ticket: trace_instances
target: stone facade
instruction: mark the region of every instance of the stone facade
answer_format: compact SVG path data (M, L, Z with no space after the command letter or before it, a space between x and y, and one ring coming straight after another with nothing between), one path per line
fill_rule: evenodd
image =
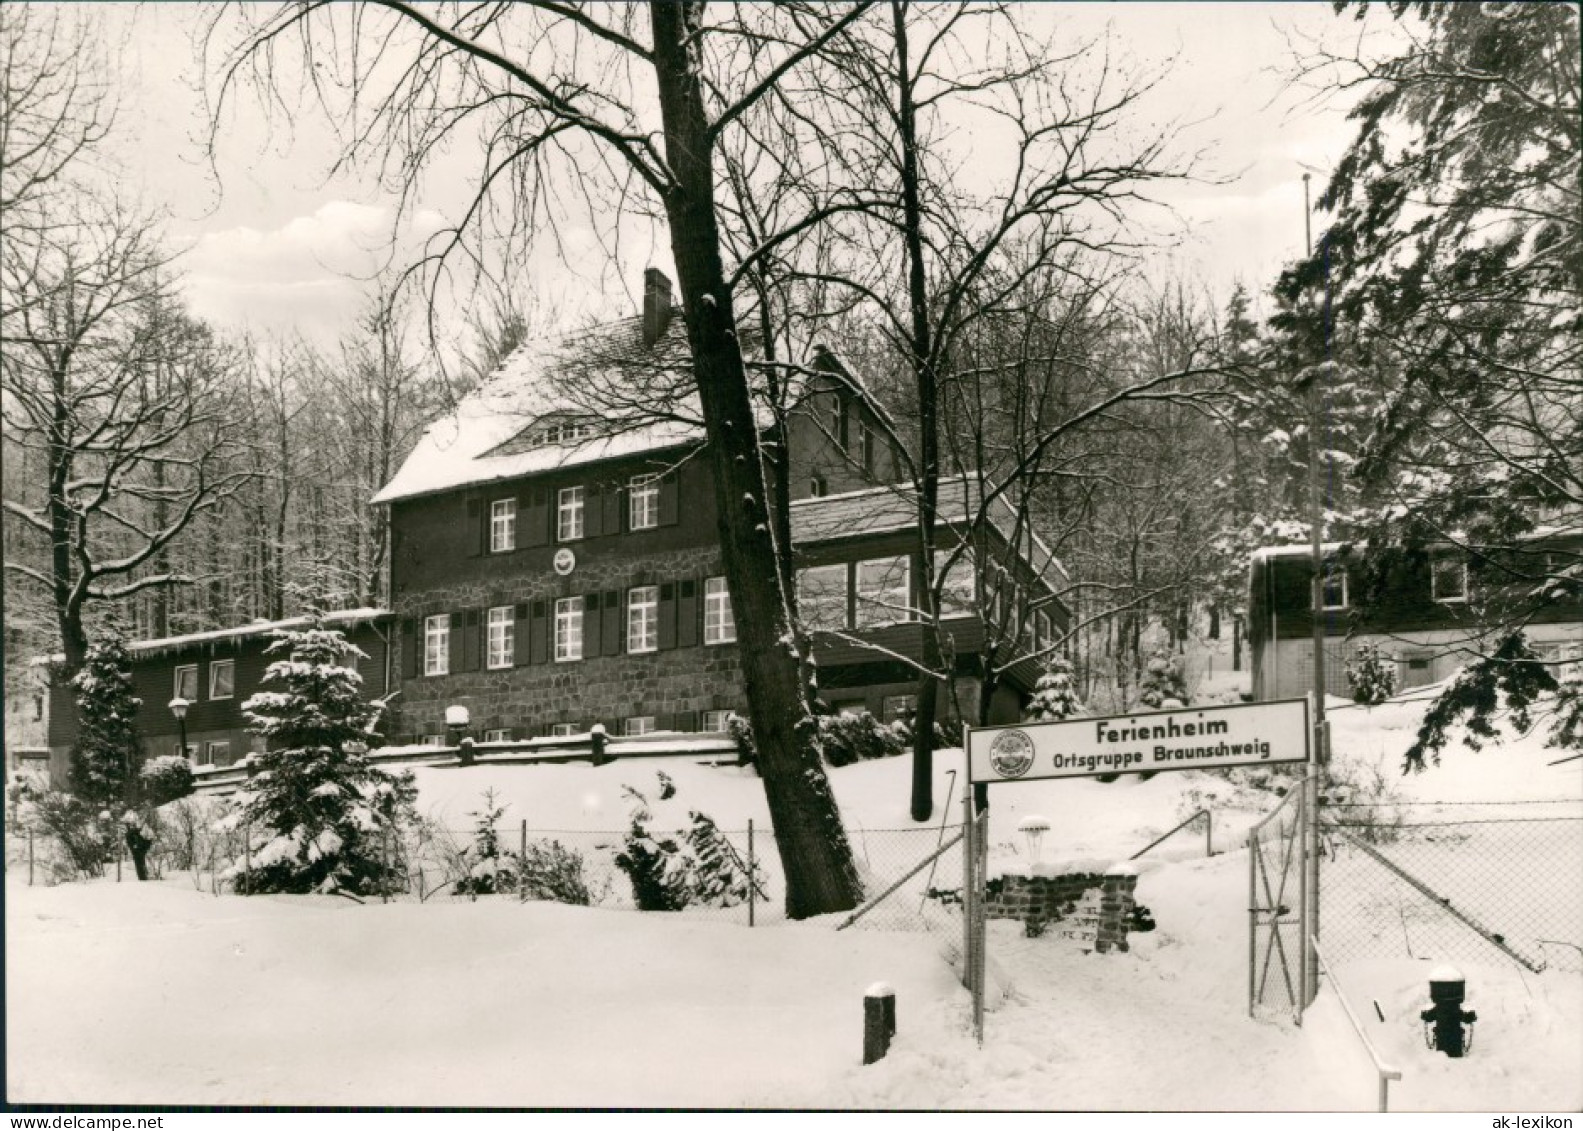
M442 733L445 707L458 704L469 708L473 735L504 728L520 738L543 734L548 727L567 723L581 730L602 722L613 736L621 734L623 718L652 715L659 729L696 730L705 711L743 710L742 682L736 644L698 644L645 653L602 656L567 662L526 663L519 655L517 666L404 679L393 731L408 738ZM721 574L718 548L701 547L588 561L563 577L547 571L506 575L398 596L396 612L399 618L418 618L436 609L482 609L598 593L623 592L632 587ZM395 648L422 647L421 636L402 634ZM406 670L406 657L397 655L398 670Z

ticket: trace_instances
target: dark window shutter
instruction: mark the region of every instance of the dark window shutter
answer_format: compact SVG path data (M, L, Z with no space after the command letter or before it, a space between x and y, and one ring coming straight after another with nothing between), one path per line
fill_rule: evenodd
M411 619L402 621L401 637L402 667L403 679L415 679L419 672L419 652L417 622Z
M601 537L606 532L603 527L603 499L604 491L601 485L596 482L588 484L585 488L584 523L584 538Z
M624 650L625 621L622 594L618 591L608 591L603 594L602 653L607 656L616 656L622 654Z
M658 511L658 524L662 526L676 524L679 520L679 507L677 475L674 471L661 476L659 484Z
M677 609L677 647L692 647L699 643L699 617L698 582L690 579L680 582Z
M691 711L676 712L669 717L670 724L668 729L678 732L692 732L696 730L696 713Z
M513 660L515 666L527 665L530 661L529 607L525 602L515 606L513 628Z
M469 672L478 670L481 666L481 649L480 612L476 610L468 610L462 615L459 625L463 641L463 665L460 671Z
M658 621L658 647L663 650L676 648L677 644L676 619L676 583L666 583L659 586Z
M549 655L549 638L548 609L546 600L536 600L531 604L530 633L531 650L529 658L531 663L540 664L547 662Z
M466 507L468 530L470 534L471 556L478 556L487 549L487 522L485 521L482 500L477 498L467 499Z
M466 612L458 610L450 613L448 647L448 672L454 674L464 671L467 654L465 646L465 628Z
M515 741L526 740L529 736L527 727L521 725L510 728L511 738Z
M586 595L584 603L583 644L583 658L598 658L601 654L601 613L602 601L600 593Z
M608 535L616 535L623 532L627 497L625 492L618 484L610 484L603 494L603 532Z
M518 534L519 544L525 547L545 546L550 542L550 512L547 488L537 487L529 490L519 501Z

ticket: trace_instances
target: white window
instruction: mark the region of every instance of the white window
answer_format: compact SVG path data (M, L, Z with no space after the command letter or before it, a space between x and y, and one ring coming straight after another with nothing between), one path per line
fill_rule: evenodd
M705 596L704 639L706 644L721 644L735 642L736 636L728 586L724 577L713 577L706 580Z
M861 627L894 623L913 619L910 603L909 560L906 555L861 562L857 564L856 601L856 626Z
M887 722L894 722L900 720L905 720L910 722L916 710L916 694L911 694L886 696L882 698L882 719Z
M193 702L198 699L199 686L197 665L184 665L175 668L174 683L174 697Z
M655 729L655 716L638 716L627 718L624 723L624 735L629 736L640 736L652 733Z
M234 697L235 683L234 660L215 660L210 662L209 673L209 696L210 700L227 699Z
M510 741L511 737L509 729L504 728L498 729L489 729L484 732L484 742L505 742Z
M847 624L848 584L848 566L843 564L807 568L798 572L799 611L806 627L811 630L843 630Z
M1431 567L1432 599L1438 602L1458 603L1467 601L1467 569L1465 559L1458 555L1440 555L1432 558Z
M975 580L971 556L964 550L947 569L953 550L935 550L934 567L937 580L944 574L944 581L940 585L940 613L942 617L968 616L975 612Z
M491 669L508 668L514 665L515 618L513 605L489 608L487 624L487 667Z
M732 713L726 710L703 711L701 731L707 733L726 733L729 729L729 719Z
M1324 573L1322 585L1322 610L1344 609L1348 607L1348 586L1347 571L1342 567L1327 566Z
M517 504L514 498L494 500L491 504L490 519L490 552L503 552L515 549L515 536L517 512Z
M552 725L550 732L553 737L567 737L576 735L580 732L576 724L572 723L558 723Z
M559 489L558 495L557 520L557 540L563 542L581 539L584 535L584 487L579 486Z
M421 744L426 746L435 747L443 747L447 745L444 735L438 734L431 734L423 737Z
M426 676L449 674L449 660L451 620L450 614L439 614L425 618L424 645L424 672Z
M218 741L211 741L206 744L201 764L208 765L227 765L230 761L230 743L227 739Z
M636 530L655 528L659 522L659 496L660 492L659 477L655 475L636 476L630 481L628 490L629 510L629 529Z
M565 420L549 422L540 432L542 443L555 445L575 443L593 435L593 427L590 423Z
M577 661L583 659L583 621L584 597L557 599L555 607L555 658L557 662Z
M627 652L632 653L652 652L658 648L658 586L645 586L632 588L628 592L627 619Z

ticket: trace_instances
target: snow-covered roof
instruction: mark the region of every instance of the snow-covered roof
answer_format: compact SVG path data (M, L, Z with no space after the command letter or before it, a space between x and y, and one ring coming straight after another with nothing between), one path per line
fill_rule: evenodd
M305 615L275 621L257 620L241 626L141 641L129 641L126 646L129 653L139 656L150 656L185 650L194 646L242 639L306 627L312 619ZM332 611L319 615L324 624L348 626L382 620L394 616L390 610L370 606L351 609ZM33 663L43 664L64 662L64 653L56 653L48 656L34 657Z
M798 499L789 504L793 542L799 545L908 530L917 526L917 498L915 489L906 482L831 495ZM1032 570L1058 592L1069 584L1069 575L1043 539L1025 525L1019 532L1014 508L1002 493L991 500L986 519L1010 542L1015 535L1023 538ZM943 527L960 526L975 519L983 497L978 478L941 479L936 512Z
M1311 543L1305 542L1300 544L1261 547L1253 551L1252 557L1255 561L1275 558L1286 558L1309 557L1312 552ZM1333 555L1352 543L1339 542L1327 542L1322 544L1322 554Z
M378 504L565 467L696 442L704 437L696 395L691 392L690 358L683 319L678 311L652 346L644 345L642 317L628 318L557 338L541 338L523 344L476 390L461 401L455 412L430 424L396 475L370 501ZM634 424L572 443L537 443L528 438L541 422L563 414L582 421L599 416L597 395L585 399L577 394L602 388L617 389L636 406L647 400L663 407L667 418Z

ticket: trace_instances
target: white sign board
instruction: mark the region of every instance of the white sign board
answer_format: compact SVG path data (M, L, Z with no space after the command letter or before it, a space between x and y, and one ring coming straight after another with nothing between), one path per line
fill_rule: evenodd
M1261 703L1183 708L1126 715L973 729L968 734L969 779L973 783L1045 779L1301 761L1308 758L1310 728L1306 699Z

